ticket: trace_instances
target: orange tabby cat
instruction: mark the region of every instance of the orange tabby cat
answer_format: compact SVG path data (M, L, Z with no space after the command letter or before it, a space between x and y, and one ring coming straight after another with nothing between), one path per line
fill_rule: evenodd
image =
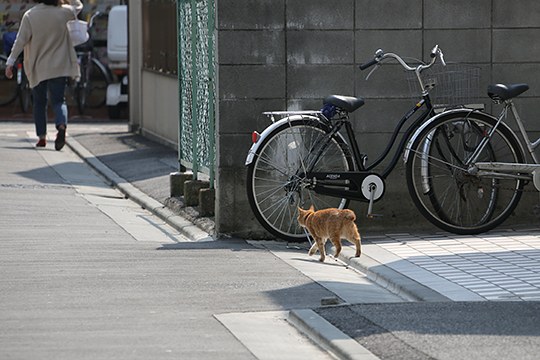
M319 261L323 262L325 259L325 250L324 245L329 238L337 250L334 257L337 257L341 251L341 239L343 238L356 245L356 257L361 256L361 238L356 225L354 222L356 218L355 214L352 210L331 208L315 211L312 205L309 210L304 210L298 207L298 221L301 226L306 228L314 239L315 242L310 249L308 255L313 255L318 248L320 255Z

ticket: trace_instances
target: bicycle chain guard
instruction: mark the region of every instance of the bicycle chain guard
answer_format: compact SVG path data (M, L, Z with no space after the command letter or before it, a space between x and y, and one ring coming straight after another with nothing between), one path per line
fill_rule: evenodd
M373 199L373 201L377 200L383 195L384 191L384 183L382 179L378 175L374 174L369 174L362 182L361 189L364 196L367 200ZM372 195L373 192L373 197Z

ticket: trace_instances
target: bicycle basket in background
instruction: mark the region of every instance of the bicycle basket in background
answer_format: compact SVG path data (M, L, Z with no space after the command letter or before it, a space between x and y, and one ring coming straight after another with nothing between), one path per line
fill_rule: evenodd
M480 102L480 67L467 64L450 63L445 66L441 64L437 64L421 73L422 80L425 87L429 92L433 106L439 108L457 107L465 105L476 104ZM412 98L418 98L421 94L421 88L415 73L413 72L407 72L407 79Z

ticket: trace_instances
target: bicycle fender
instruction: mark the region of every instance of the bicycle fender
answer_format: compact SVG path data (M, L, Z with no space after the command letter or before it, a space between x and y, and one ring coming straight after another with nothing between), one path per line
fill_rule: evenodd
M293 115L281 119L275 122L266 128L264 130L260 135L258 140L254 143L252 145L249 151L245 162L245 166L249 166L253 161L258 150L260 146L269 135L277 128L287 123L298 120L311 120L319 122L321 121L315 116L303 115ZM343 138L340 133L336 134Z
M481 117L490 118L495 121L498 119L492 115L473 109L463 108L458 109L447 110L429 119L418 128L413 134L410 138L404 151L403 156L403 160L406 164L410 155L410 150L412 145L421 132L432 123L436 121L441 118L448 116L453 116L456 114L460 114L466 116L474 112L477 116ZM512 130L506 123L502 122L498 125L505 128L510 131ZM523 151L523 147L521 150Z

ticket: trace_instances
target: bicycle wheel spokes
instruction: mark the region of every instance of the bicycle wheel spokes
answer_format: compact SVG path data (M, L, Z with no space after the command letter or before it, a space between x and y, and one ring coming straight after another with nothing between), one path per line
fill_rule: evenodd
M318 194L313 191L313 185L311 180L304 177L307 171L347 171L352 168L346 158L342 146L336 138L323 141L330 136L321 128L305 122L298 121L277 129L275 133L267 138L260 148L255 159L248 172L248 196L253 209L260 222L275 235L293 241L303 239L306 235L297 222L297 207L308 208L312 205L316 208L339 207L343 208L346 204L345 200ZM326 148L316 151L323 143L327 144Z
M517 204L521 195L522 181L513 178L497 176L493 174L475 175L467 165L477 148L491 131L494 123L481 117L455 117L436 123L430 128L423 131L413 145L412 154L407 167L407 178L410 192L416 204L424 215L434 224L444 229L458 233L476 233L486 231L500 224L510 213ZM477 154L477 161L516 163L522 161L522 154L513 134L508 134L505 128L495 130L493 135Z

